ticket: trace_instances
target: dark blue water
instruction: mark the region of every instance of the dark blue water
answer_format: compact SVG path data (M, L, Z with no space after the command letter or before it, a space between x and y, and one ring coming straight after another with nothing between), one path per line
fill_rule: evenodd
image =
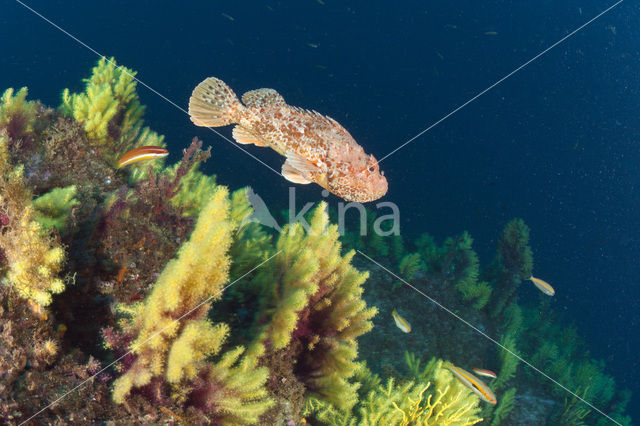
M640 11L636 2L626 1L381 163L391 186L385 200L396 202L401 209L403 232L408 235L427 231L441 238L469 230L483 261L490 261L498 234L509 218L522 217L530 227L537 274L551 281L558 291L551 305L574 321L589 343L591 356L605 360L618 385L635 391L629 411L640 404L638 380L640 277L640 83ZM92 2L35 1L26 3L105 56L115 56L118 62L138 71L139 78L186 110L192 88L206 76L220 77L239 93L258 87L276 88L290 104L310 108L337 118L370 153L382 157L612 4L593 0L559 2L467 1L357 1L310 0L296 2L219 2L117 1L96 5ZM1 56L0 87L29 86L31 96L56 106L64 86L78 92L97 56L14 1L2 1L0 17ZM147 105L146 123L165 136L174 157L196 135L215 148L206 167L232 188L250 185L270 203L287 208L287 182L208 130L194 127L186 115L150 91L140 87L141 102ZM283 160L270 150L248 146L248 150L279 171ZM297 187L299 203L322 198L317 186ZM535 301L538 296L533 286L521 289L521 299Z

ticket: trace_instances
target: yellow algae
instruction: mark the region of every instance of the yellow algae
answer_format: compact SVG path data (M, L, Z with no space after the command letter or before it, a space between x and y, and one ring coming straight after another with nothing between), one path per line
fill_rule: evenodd
M32 194L23 182L23 169L20 165L15 167L10 164L6 138L0 135L0 204L3 208L0 212L6 222L0 235L0 248L6 257L8 266L7 275L8 282L23 298L31 300L43 308L51 303L53 294L63 292L65 284L58 276L65 261L65 253L62 248L37 221L32 202Z

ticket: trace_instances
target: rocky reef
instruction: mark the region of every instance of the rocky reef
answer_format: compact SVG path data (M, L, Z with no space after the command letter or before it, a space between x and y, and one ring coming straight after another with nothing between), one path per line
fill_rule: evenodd
M574 327L565 327L543 301L536 308L518 305L517 287L531 272L534 259L528 246L529 230L520 219L509 223L501 236L495 261L482 270L468 234L446 240L440 247L428 234L411 243L398 236L340 234L325 203L319 203L307 216L309 228L293 222L276 233L252 220L247 188L229 190L199 168L211 155L196 138L183 150L181 160L170 166L160 159L116 169L119 156L139 146L166 146L164 138L145 126L133 71L103 57L95 66L82 93L62 92L61 105L54 109L28 98L27 88L5 90L0 105L0 423L59 424L96 422L190 424L470 425L475 424L598 424L604 419L581 402L520 365L518 360L439 307L420 299L404 283L354 251L359 248L491 336L498 336L503 347L522 355L624 425L631 422L623 413L630 394L618 390L602 363L590 359ZM469 369L473 366L496 369L498 377L488 383L499 398L496 406L486 404L447 369L449 361ZM391 312L395 307L414 325L410 334L404 334L393 325Z

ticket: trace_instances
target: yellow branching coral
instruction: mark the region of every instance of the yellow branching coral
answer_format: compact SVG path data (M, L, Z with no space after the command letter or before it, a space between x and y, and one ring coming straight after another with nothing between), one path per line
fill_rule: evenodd
M222 423L231 425L242 424L257 424L260 415L273 405L273 401L269 399L264 385L269 375L268 369L264 367L256 367L255 360L249 357L240 358L245 350L242 346L226 352L219 361L209 367L205 375L204 389L200 396L206 407L215 404L215 408Z
M112 120L116 119L122 132L126 132L138 126L145 108L140 104L136 90L135 72L128 68L116 65L113 58L107 60L104 56L93 69L91 78L85 80L87 84L85 92L78 94L71 94L67 88L63 91L61 108L64 113L72 116L76 121L80 122L91 139L105 143L109 136L109 126Z
M289 348L296 359L298 378L313 393L332 402L342 409L347 409L355 403L357 385L349 382L357 368L357 338L372 328L371 318L377 313L377 308L367 308L361 297L363 290L362 285L369 274L358 271L350 264L354 251L342 256L337 226L330 225L325 203L321 204L312 212L307 233L299 222L285 227L276 244L278 254L268 266L260 270L252 285L262 288L260 312L256 321L258 325L257 339L250 349L251 356L260 356L266 345L272 350Z
M183 211L183 215L188 216L197 216L200 210L211 196L216 186L215 181L215 176L210 176L203 173L199 170L200 163L196 163L180 181L180 189L175 196L171 198L170 203ZM179 162L167 170L169 176L174 176L179 165Z
M269 344L276 349L281 349L288 345L298 320L298 313L306 306L308 299L318 288L318 282L315 276L319 269L318 260L313 251L309 249L303 228L299 223L286 228L277 243L276 250L282 253L275 258L273 268L263 269L255 281L265 289L271 295L265 295L261 309L263 315L270 318L269 323L263 328L259 345L269 339Z
M228 334L230 328L225 324L214 325L204 319L203 321L194 321L187 323L180 335L173 343L169 352L167 363L166 375L167 379L170 383L178 383L184 379L193 379L198 372L197 368L206 357L217 353Z
M206 315L210 303L202 305L186 319L175 321L207 299L215 300L220 298L223 284L227 281L229 259L226 253L231 241L232 226L227 219L229 206L226 188L218 187L216 192L201 214L190 239L180 247L177 258L167 264L144 304L137 305L132 317L125 325L125 330L137 331L137 337L130 347L138 357L132 367L115 382L113 397L116 402L122 402L133 388L143 386L149 383L152 377L164 375L167 369L175 372L184 370L186 366L174 367L167 367L167 356L174 344L187 342L200 345L200 351L213 350L212 343L205 349L198 338L195 342L186 335L179 337L190 322L196 322L195 327L202 331L208 331L211 338L222 337L212 328L200 323ZM182 364L183 360L176 355L171 359Z
M133 389L149 385L156 378L183 389L182 396L175 394L175 398L184 399L184 393L189 394L189 383L200 380L198 395L192 396L201 406L215 411L218 415L237 423L249 423L257 421L257 416L270 406L264 387L268 372L266 368L257 366L251 359L238 360L245 348L240 347L223 354L220 361L209 365L205 359L217 354L229 333L227 324L212 324L206 317L211 301L220 299L224 285L228 279L230 260L227 253L231 244L234 225L229 219L230 202L226 188L217 187L211 199L203 208L189 240L180 247L176 258L168 263L144 303L122 308L131 317L121 323L125 332L137 335L130 348L136 357L129 369L114 382L113 400L122 404Z
M91 143L100 148L102 155L110 161L115 161L116 158L135 146L142 145L164 145L163 137L146 128L142 130L144 107L140 103L136 88L137 83L135 79L136 72L123 66L117 66L113 58L109 59L102 57L92 71L91 77L85 80L87 89L81 93L72 93L67 89L63 90L60 109L64 114L72 117L82 125Z
M0 136L0 228L0 248L6 260L7 280L23 298L31 299L40 306L47 306L52 302L52 294L63 292L65 286L63 280L58 277L65 260L65 251L42 227L35 218L30 192L23 183L23 166L14 167L10 164L6 138Z
M322 422L333 426L342 425L359 425L363 426L386 425L422 425L426 426L437 425L453 425L457 426L472 425L483 420L477 416L480 410L478 397L453 377L449 371L442 367L443 361L434 359L428 363L431 371L429 381L416 383L412 381L397 385L392 377L385 385L379 385L358 402L351 416L339 411L329 404L315 399L309 399L305 409L305 415L312 415Z
M8 136L13 140L19 140L25 133L32 132L36 118L37 106L36 102L26 100L28 92L27 88L23 87L16 94L13 88L10 88L5 91L0 99L0 127L6 130Z
M455 378L443 365L442 361L438 360L434 366L431 382L422 388L416 396L402 400L400 404L394 404L394 408L402 413L402 420L401 425L417 424L422 425L471 425L482 421L477 416L480 410L478 406L479 398ZM431 383L435 385L433 392L429 393ZM414 387L414 392L418 390L420 386Z

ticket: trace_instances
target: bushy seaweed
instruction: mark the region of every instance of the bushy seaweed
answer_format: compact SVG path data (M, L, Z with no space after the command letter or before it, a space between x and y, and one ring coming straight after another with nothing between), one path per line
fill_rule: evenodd
M495 347L438 306L418 300L413 289L342 247L362 249L427 295L488 334L500 337L501 346L527 357L540 368L626 425L631 422L624 414L630 393L617 390L602 361L592 360L574 328L559 325L559 319L544 306L545 320L532 308L518 304L517 285L531 273L533 258L528 244L529 230L521 219L510 222L499 239L497 259L483 271L468 232L438 244L427 234L410 244L398 235L378 235L376 215L369 211L364 224L367 234L349 233L342 238L321 202L307 217L310 229L290 223L277 235L253 221L247 187L231 192L198 168L211 155L197 139L184 148L181 160L168 166L157 160L116 171L114 161L128 149L143 145L165 145L162 137L145 126L133 71L104 58L98 62L81 93L62 92L62 105L54 110L27 98L27 89L4 91L0 104L0 423L16 424L38 414L37 422L52 424L72 423L297 424L306 416L309 423L338 425L475 424L482 418L491 424L526 424L526 415L517 398L550 395L565 403L552 405L543 414L557 424L598 423L601 419L582 404L523 367L510 352ZM487 383L499 397L496 407L486 405L446 369L442 357L470 370L473 366L495 369L499 377ZM399 305L413 325L412 333L404 334L394 326L390 311Z

